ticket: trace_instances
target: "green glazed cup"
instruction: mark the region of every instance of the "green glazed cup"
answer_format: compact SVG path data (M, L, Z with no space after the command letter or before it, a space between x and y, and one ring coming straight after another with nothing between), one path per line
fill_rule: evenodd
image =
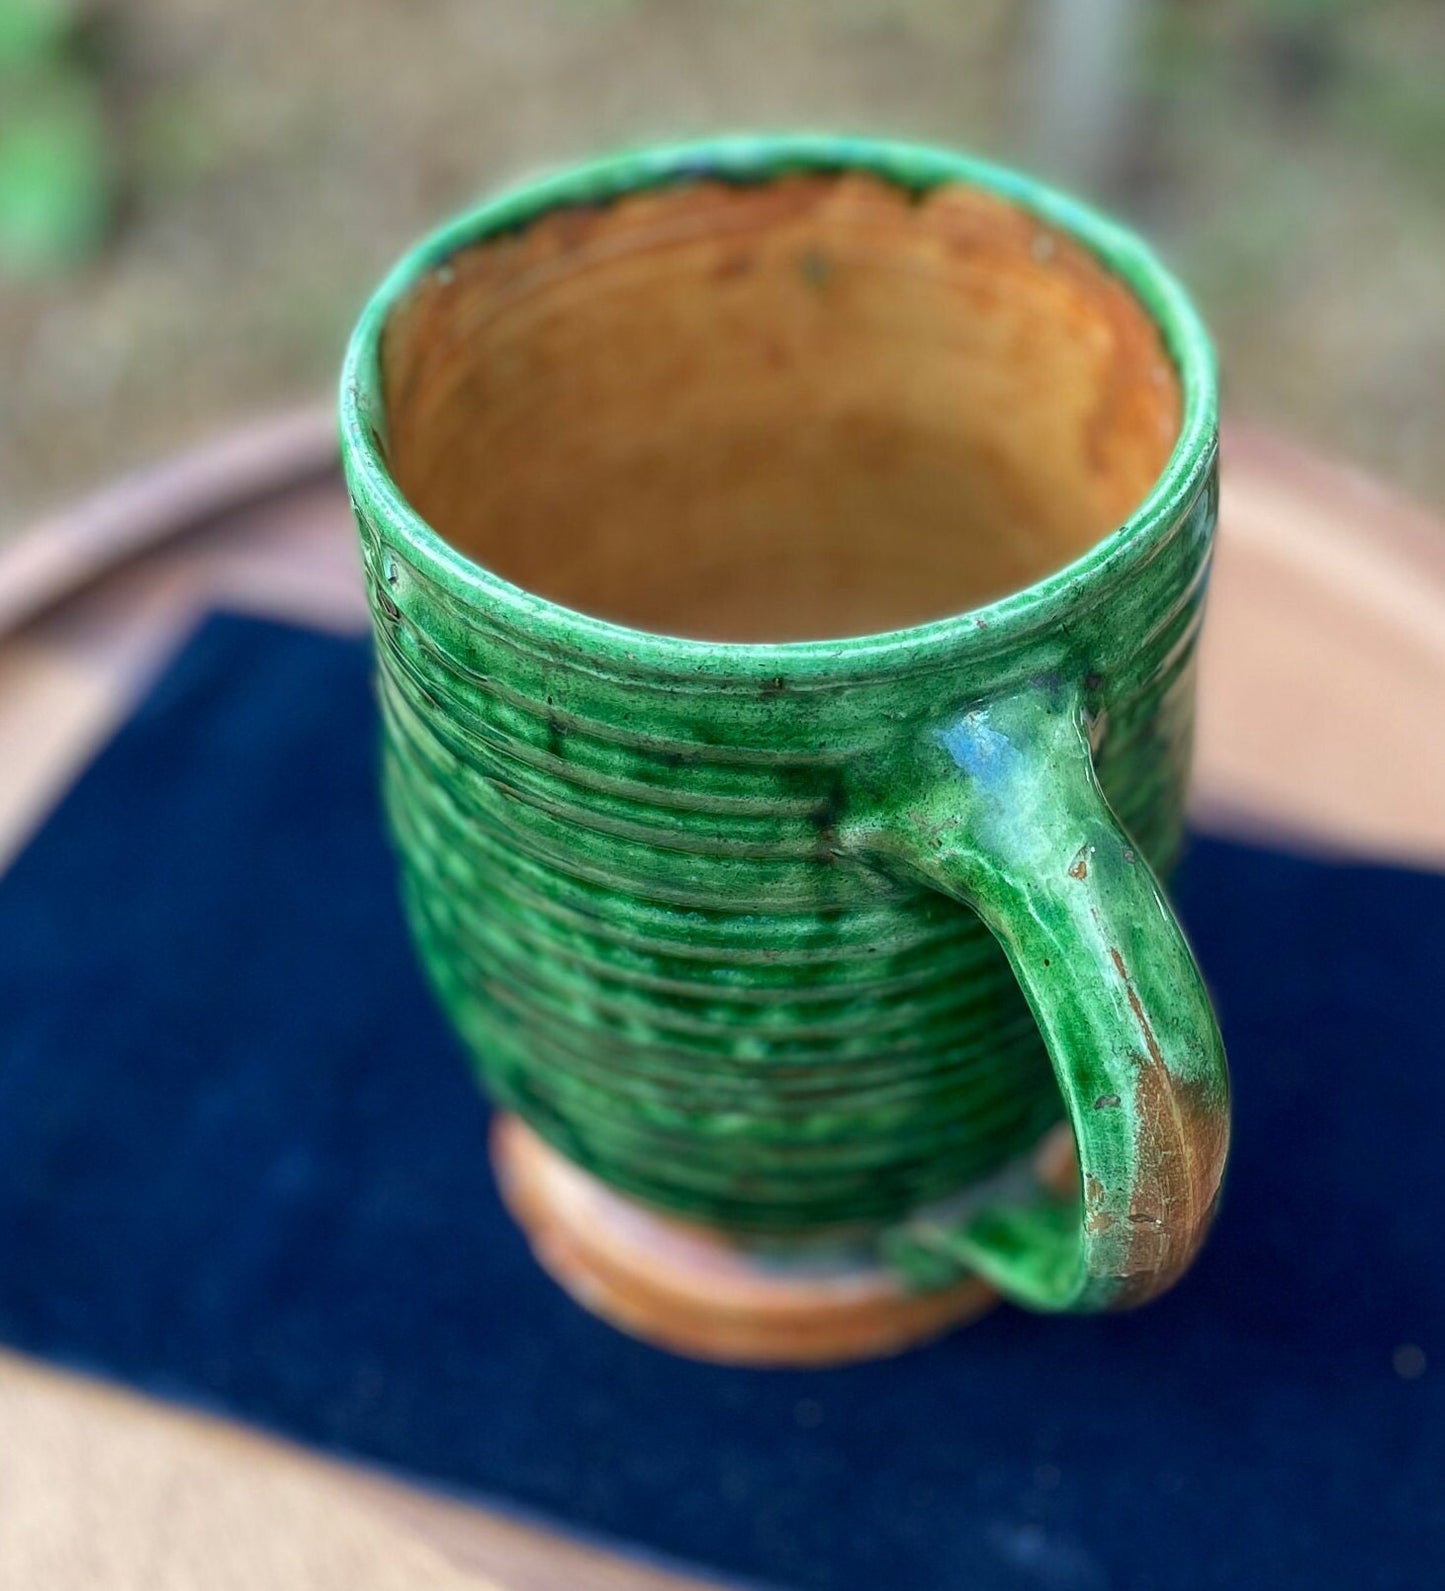
M1144 244L1083 206L1027 179L944 151L868 141L804 137L724 140L628 155L533 182L461 217L407 255L366 308L349 347L340 397L344 454L372 606L385 731L384 781L411 924L428 973L494 1097L576 1167L642 1206L687 1218L777 1262L844 1245L926 1292L973 1276L1029 1308L1084 1311L1138 1304L1175 1281L1205 1238L1224 1170L1229 1116L1226 1058L1201 974L1159 884L1178 854L1192 733L1193 663L1217 513L1216 401L1211 348L1188 299ZM1038 1142L1063 1119L1078 1156L1064 1188L1029 1171Z

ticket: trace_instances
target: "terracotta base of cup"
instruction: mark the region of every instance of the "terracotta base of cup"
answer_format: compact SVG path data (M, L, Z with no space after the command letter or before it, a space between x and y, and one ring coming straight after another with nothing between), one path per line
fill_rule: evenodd
M526 1234L540 1263L583 1307L639 1338L692 1358L742 1365L819 1366L886 1356L931 1339L993 1307L997 1295L975 1280L937 1292L909 1293L892 1273L877 1265L786 1265L701 1226L656 1213L617 1193L561 1156L515 1116L499 1112L492 1128L491 1153L504 1201Z

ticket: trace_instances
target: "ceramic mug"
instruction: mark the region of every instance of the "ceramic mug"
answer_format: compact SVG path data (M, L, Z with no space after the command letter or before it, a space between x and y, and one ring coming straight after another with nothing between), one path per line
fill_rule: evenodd
M667 1211L775 1257L846 1239L926 1290L969 1274L1039 1310L1091 1310L1142 1302L1178 1278L1205 1237L1229 1137L1226 1062L1204 983L1158 881L1177 857L1192 730L1193 664L1216 514L1216 401L1210 344L1184 293L1143 244L1085 207L1029 180L947 152L868 141L775 137L642 152L536 181L461 217L408 255L367 306L348 351L341 396L344 451L373 611L385 732L384 781L412 928L431 977L493 1096L578 1167L643 1208ZM1072 1128L1078 1168L1065 1191L1024 1173L1033 1145L1061 1118Z

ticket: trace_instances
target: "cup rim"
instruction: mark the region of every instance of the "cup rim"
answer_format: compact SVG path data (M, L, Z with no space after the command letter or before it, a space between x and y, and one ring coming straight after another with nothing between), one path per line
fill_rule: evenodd
M341 374L339 408L343 462L354 504L415 563L427 581L545 649L637 671L747 679L829 677L843 668L886 672L902 663L914 668L957 653L965 643L991 651L1048 629L1076 607L1084 590L1097 600L1155 557L1182 527L1188 511L1211 476L1217 450L1217 398L1214 350L1205 327L1182 285L1141 238L1088 205L1034 178L974 157L932 146L874 138L803 134L730 136L638 149L576 165L512 186L442 225L404 254L365 304L348 343ZM562 605L515 585L451 546L409 503L385 464L386 415L379 352L389 314L427 276L464 248L527 225L554 209L601 203L678 183L703 180L755 183L795 174L865 172L918 193L954 183L986 191L1039 218L1086 248L1130 290L1156 326L1179 378L1182 404L1179 433L1166 464L1133 514L1079 556L1018 592L919 625L834 639L754 642L707 640L633 628Z

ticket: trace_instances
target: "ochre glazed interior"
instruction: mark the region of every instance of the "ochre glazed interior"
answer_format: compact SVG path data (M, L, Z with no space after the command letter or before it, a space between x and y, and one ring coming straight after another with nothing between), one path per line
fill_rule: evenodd
M745 187L702 181L546 216L519 233L469 248L424 280L393 314L383 339L389 466L410 503L453 546L513 583L573 608L647 630L738 642L866 634L942 617L1026 586L1073 559L1128 517L1163 469L1180 427L1179 383L1153 323L1125 286L1076 243L988 193L951 186L919 199L874 177L809 175Z

